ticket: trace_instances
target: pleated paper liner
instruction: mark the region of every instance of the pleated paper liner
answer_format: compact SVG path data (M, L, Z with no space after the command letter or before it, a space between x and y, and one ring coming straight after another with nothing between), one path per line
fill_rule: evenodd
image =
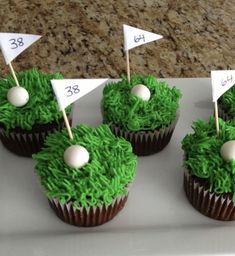
M110 125L110 128L115 135L119 137L122 137L131 143L133 148L133 151L136 155L141 156L145 156L153 154L158 152L162 150L169 143L175 128L176 124L178 120L178 114L177 117L169 126L154 130L155 131L145 131L135 132L125 131L123 130L119 127L114 125Z
M74 208L71 203L63 204L59 203L59 201L55 199L48 199L49 203L51 207L59 218L63 221L72 225L84 227L91 227L101 225L113 219L124 206L127 200L128 196L121 196L113 200L112 204L107 206L105 205L98 207L86 207L88 208L83 207L79 209Z
M64 126L64 122L62 118L59 122L51 122L53 123L35 125L32 129L33 130L24 130L19 128L11 129L8 133L2 124L0 124L0 139L5 147L10 151L20 156L31 157L32 154L40 151L43 145L46 136L52 132L54 132L60 130L65 127Z
M227 114L221 105L222 104L218 104L218 116L224 120L225 121L231 120L233 118L228 114Z
M232 197L230 193L224 194L217 194L209 191L208 186L205 185L202 180L196 177L189 174L188 170L185 170L184 177L184 188L188 199L194 208L204 215L217 220L226 221L230 221L235 220L235 204L232 200Z

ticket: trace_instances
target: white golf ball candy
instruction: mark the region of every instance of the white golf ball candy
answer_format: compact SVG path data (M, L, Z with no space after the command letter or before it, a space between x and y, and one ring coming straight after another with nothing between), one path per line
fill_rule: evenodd
M13 105L17 107L19 107L23 106L27 103L29 99L29 95L26 89L22 87L18 86L14 87L13 87L8 91L7 96L8 101Z
M224 160L228 161L229 160L235 160L235 140L230 140L232 141L228 141L223 144L220 150L220 153Z
M135 95L145 101L148 101L150 99L151 95L150 90L146 86L142 84L137 84L139 85L135 85L131 90L131 93Z
M72 145L65 150L64 155L64 160L67 165L73 168L80 168L84 166L84 165L88 163L89 159L89 154L85 147L78 145Z

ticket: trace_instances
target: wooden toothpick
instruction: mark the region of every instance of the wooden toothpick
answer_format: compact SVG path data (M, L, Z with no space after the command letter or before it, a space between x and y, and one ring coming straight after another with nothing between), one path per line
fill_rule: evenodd
M73 140L73 136L69 122L65 111L63 108L62 112L65 123L69 136L71 140Z
M15 72L11 63L10 61L9 66L11 70L11 74L12 73L14 79L17 86L20 86L17 78Z
M218 111L218 105L216 100L215 102L215 107L214 105L215 111L215 120L216 130L216 134L219 135L219 126Z
M130 82L130 67L129 56L129 52L130 51L126 50L126 58L127 72L127 77L129 84Z

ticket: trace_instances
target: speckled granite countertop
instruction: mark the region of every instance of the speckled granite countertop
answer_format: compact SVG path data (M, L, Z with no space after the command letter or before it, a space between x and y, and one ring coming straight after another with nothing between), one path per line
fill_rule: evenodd
M66 78L91 77L107 77L118 78L120 74L125 73L125 57L123 51L123 42L122 25L127 24L163 35L164 39L138 47L130 51L131 65L131 72L147 74L153 74L159 77L203 77L208 76L211 69L235 69L235 0L169 0L165 1L159 0L84 0L62 1L47 0L43 1L33 0L0 0L0 16L1 32L13 32L39 34L44 36L13 61L16 72L32 67L36 67L43 71L50 72L60 71ZM0 58L0 75L5 76L9 71L2 58Z

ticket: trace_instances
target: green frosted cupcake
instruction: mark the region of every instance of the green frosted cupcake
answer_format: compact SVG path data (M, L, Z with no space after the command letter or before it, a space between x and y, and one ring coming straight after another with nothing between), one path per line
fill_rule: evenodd
M164 82L157 81L156 77L150 76L133 75L129 84L125 76L118 82L108 83L105 87L103 93L103 98L101 104L104 123L108 123L115 135L120 136L131 142L134 152L138 155L149 155L157 152L163 149L169 142L173 133L178 118L179 102L181 95L180 90L175 87L170 87ZM141 91L139 96L139 87Z
M216 134L215 123L214 118L211 118L208 123L198 119L193 125L194 133L186 136L182 142L182 148L185 154L184 167L185 167L184 180L184 186L186 194L191 204L201 213L209 217L220 220L235 220L235 161L230 159L235 159L235 126L235 122L225 122L221 119L219 119L220 132L218 136Z
M41 152L33 155L33 158L37 161L36 170L49 201L50 205L58 216L59 218L68 223L79 226L94 226L102 224L112 219L123 207L127 199L129 187L135 177L137 158L132 152L131 144L123 139L114 136L107 125L102 125L96 128L92 128L85 125L81 125L71 129L75 139L69 140L66 129L49 135L46 139L45 146ZM85 147L89 154L89 160L87 164L79 168L73 168L68 166L64 161L64 151L72 145L79 145Z
M62 75L58 73L54 74L45 74L33 69L16 74L20 85L20 86L26 89L29 95L29 100L26 105L19 107L12 105L8 100L7 96L10 89L15 86L15 82L11 74L5 79L0 79L0 138L4 146L18 155L26 156L30 156L41 149L45 137L51 132L60 129L64 126L63 124L61 111L59 109L50 82L51 79L62 79ZM68 107L67 112L71 112L71 107Z

